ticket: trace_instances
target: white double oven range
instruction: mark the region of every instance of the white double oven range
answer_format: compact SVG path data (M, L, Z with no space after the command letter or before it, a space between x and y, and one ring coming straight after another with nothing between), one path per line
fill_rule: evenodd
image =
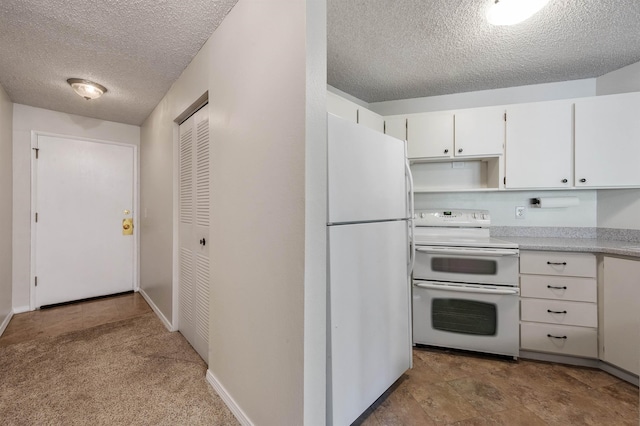
M413 270L413 344L459 349L517 357L519 353L519 250L516 244L490 237L490 216L487 210L419 210L414 213L415 264Z

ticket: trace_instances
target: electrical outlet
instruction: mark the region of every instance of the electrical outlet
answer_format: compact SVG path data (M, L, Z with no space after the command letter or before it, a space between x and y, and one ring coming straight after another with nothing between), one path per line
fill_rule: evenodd
M526 213L526 207L522 206L519 206L515 207L515 215L516 219L525 219Z

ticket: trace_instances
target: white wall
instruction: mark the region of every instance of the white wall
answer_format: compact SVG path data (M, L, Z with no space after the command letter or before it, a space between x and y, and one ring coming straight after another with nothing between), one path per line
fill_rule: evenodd
M496 226L556 227L584 227L589 228L597 226L597 199L595 190L577 190L575 191L509 191L495 192L435 193L415 194L416 209L436 208L449 209L460 208L489 210L491 215L491 225ZM543 209L531 207L529 200L540 196L555 197L571 196L579 198L579 205L574 207L547 209ZM525 219L515 219L515 206L523 206L527 207Z
M369 109L385 116L414 113L478 107L529 102L547 101L551 100L576 98L596 95L596 79L585 79L569 81L523 86L499 89L470 92L447 95L399 100L373 103L369 103Z
M155 304L164 304L172 293L167 281L176 274L161 267L154 271L157 262L164 262L173 242L169 243L173 218L167 214L169 203L176 198L171 164L175 165L175 118L208 89L212 157L211 294L209 374L237 413L257 425L324 424L325 376L326 253L325 249L326 177L326 49L324 0L292 1L240 0L141 128L142 210L149 213L143 220L141 281L143 290L156 284L156 294L149 293Z
M141 130L141 221L140 284L141 290L174 330L177 326L177 312L175 306L173 283L177 278L173 266L173 260L178 254L174 251L173 242L177 237L177 231L173 225L173 218L177 216L177 189L173 171L177 163L177 145L173 145L178 133L178 123L173 121L209 90L209 42L207 42L163 98L143 124Z
M618 189L616 190L602 190L598 191L598 207L597 211L598 217L598 227L605 228L612 228L640 230L640 189Z
M12 138L13 104L4 90L0 85L0 335L6 326L12 310Z
M603 75L596 79L596 91L598 96L603 95L640 91L640 62L638 62L627 66Z
M32 131L45 132L67 136L118 142L139 146L140 136L140 127L111 122L27 106L14 103L13 116L13 306L15 311L24 311L29 309L30 301L30 255L31 233L31 158L32 154L31 143Z

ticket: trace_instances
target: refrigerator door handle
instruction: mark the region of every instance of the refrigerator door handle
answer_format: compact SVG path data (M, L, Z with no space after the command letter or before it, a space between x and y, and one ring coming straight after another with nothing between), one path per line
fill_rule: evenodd
M410 244L410 250L408 270L408 276L411 277L415 263L415 242L414 237L415 233L414 210L414 186L412 174L409 161L407 155L408 149L406 140L404 141L405 147L405 164L406 176L409 184L408 205L408 237Z

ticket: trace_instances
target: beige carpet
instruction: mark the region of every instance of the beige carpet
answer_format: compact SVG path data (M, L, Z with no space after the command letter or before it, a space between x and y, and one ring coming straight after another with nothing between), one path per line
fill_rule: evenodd
M0 425L238 425L236 419L205 380L206 365L180 334L168 332L152 312L132 319L107 324L54 337L44 338L0 348Z

